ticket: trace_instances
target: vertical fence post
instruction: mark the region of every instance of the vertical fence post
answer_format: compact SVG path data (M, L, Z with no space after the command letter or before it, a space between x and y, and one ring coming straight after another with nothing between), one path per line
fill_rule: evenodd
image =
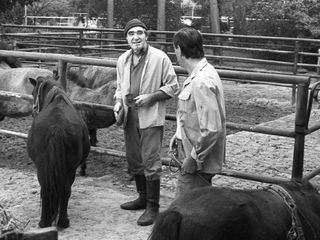
M61 85L66 92L67 89L67 83L66 76L67 66L67 62L62 60L60 60L59 59L58 64L59 81Z
M103 44L102 37L102 33L100 30L98 37L99 35L100 42L99 40L100 45L99 56L102 57L102 52Z
M320 49L318 49L318 52L319 56L318 54L317 67L317 75L320 75Z
M79 56L83 55L82 54L83 39L83 31L81 28L79 31Z
M298 68L299 54L299 41L295 41L294 53L294 57L293 74L296 75L297 73ZM293 106L296 102L296 92L297 87L294 83L292 86L292 94L291 103Z
M38 38L38 52L41 53L42 51L41 45L42 41L42 38ZM42 64L41 65L42 61L43 60L38 60L38 67L41 68ZM39 30L37 32L39 37L40 34L41 36L41 31Z
M17 40L13 40L13 50L17 50Z
M306 131L308 122L307 121L308 117L307 116L307 112L306 105L307 107L308 97L309 83L304 85L300 84L298 85L297 98L296 108L295 125L295 135L294 152L292 170L292 179L302 179L303 175L304 148Z

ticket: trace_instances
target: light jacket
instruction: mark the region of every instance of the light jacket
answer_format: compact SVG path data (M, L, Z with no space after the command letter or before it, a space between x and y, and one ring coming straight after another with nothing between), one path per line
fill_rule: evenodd
M139 95L144 94L152 93L160 90L172 97L177 93L179 86L175 72L171 62L168 56L164 52L149 45L149 46L140 82L140 88ZM120 56L117 62L117 89L115 95L116 101L121 101L124 107L124 127L126 123L128 107L124 104L126 95L130 93L130 68L132 55L132 51L128 50ZM166 106L165 101L159 101L150 106L142 107L138 107L138 112L139 124L141 129L150 127L163 126L165 122Z
M226 134L225 104L222 83L218 74L214 67L204 58L199 62L197 66L183 84L182 90L178 97L177 126L177 137L181 138L186 157L190 156L196 160L199 172L214 174L221 171L225 156Z

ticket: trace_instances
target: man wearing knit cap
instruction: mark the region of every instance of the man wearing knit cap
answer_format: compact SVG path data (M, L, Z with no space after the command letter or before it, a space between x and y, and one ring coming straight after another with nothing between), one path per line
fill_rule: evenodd
M158 215L159 209L161 162L160 155L166 111L166 100L174 96L177 92L179 87L176 75L171 62L167 55L162 51L151 46L147 42L148 35L146 25L138 19L133 19L125 25L124 33L127 41L131 49L122 54L119 58L117 64L117 89L115 95L116 102L114 110L118 125L123 124L126 149L126 156L130 173L134 176L137 191L139 195L137 199L121 204L121 208L127 210L134 210L145 209L144 213L139 217L137 224L143 226L147 226L152 224Z

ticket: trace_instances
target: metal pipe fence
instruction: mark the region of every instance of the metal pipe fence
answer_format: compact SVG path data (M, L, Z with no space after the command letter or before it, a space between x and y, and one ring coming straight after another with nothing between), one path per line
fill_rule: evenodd
M281 73L291 75L300 75L319 76L320 70L320 51L320 40L314 39L290 38L284 38L261 36L256 36L203 33L205 56L218 69L258 72L275 73ZM33 51L51 53L66 53L81 56L110 57L116 58L129 48L124 37L122 29L99 28L67 27L32 25L1 24L2 31L1 38L13 42L17 50L26 51ZM172 43L174 31L151 31L149 37L149 43L165 51L174 63L176 61ZM296 104L297 85L290 85L291 91L291 104ZM39 65L44 65L40 61ZM27 61L26 63L34 64Z
M203 33L206 57L214 62L217 68L229 68L238 69L235 63L250 63L255 65L246 67L252 70L252 68L259 72L268 71L281 71L287 74L297 74L306 68L308 71L319 72L320 66L317 60L320 56L318 49L320 46L320 40L316 39L288 38L257 36ZM2 32L1 37L10 41L16 41L16 46L23 45L28 38L28 46L54 47L72 50L77 54L81 55L84 51L101 51L107 55L108 51L121 53L128 48L122 29L95 28L63 27L52 26L1 24ZM174 32L170 31L150 31L149 41L153 44L164 50L173 58L174 54L172 43ZM65 44L57 44L58 41L65 41ZM98 43L100 47L89 47ZM38 45L40 39L44 45ZM266 65L272 66L266 69ZM163 35L162 39L158 38ZM17 29L15 33L13 29ZM50 49L45 50L50 52Z
M294 138L294 152L291 179L303 179L304 145L305 136L320 128L320 124L317 123L309 127L308 124L312 106L311 95L309 93L310 77L293 75L265 73L226 70L218 69L219 76L224 79L228 79L231 81L237 81L248 80L263 84L277 83L282 84L297 85L297 99L295 119L295 127L292 129L279 129L267 127L227 122L227 127L241 130L286 137ZM12 56L20 58L26 58L35 60L50 61L55 61L59 63L60 82L65 89L67 84L66 75L67 64L97 65L99 66L116 67L116 60L101 59L84 57L80 57L63 54L33 53L18 51L10 51L0 50L0 56ZM223 170L220 174L223 175L249 179L263 182L276 183L286 179L274 178L250 173L227 171ZM0 92L0 99L10 99L10 97L21 97L30 98L30 96L25 96L14 93ZM75 104L82 104L93 108L102 109L110 109L113 107L98 104L79 102L75 102ZM100 148L93 148L94 150L109 154L120 156L124 156L124 153L114 150L104 150ZM175 66L174 69L178 75L185 75L186 72L183 68ZM175 116L170 114L166 115L166 120L175 120ZM169 164L170 160L167 158L162 159L165 164ZM11 133L5 130L1 130L0 133L7 134ZM24 137L17 133L12 135ZM305 177L310 178L311 174ZM316 174L313 171L312 175Z

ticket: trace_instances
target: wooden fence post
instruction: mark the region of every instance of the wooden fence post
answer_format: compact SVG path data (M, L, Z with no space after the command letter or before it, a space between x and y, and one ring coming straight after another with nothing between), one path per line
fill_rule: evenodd
M67 89L67 83L66 76L67 66L67 62L62 60L59 60L58 63L59 83L60 81L61 85L66 92Z

